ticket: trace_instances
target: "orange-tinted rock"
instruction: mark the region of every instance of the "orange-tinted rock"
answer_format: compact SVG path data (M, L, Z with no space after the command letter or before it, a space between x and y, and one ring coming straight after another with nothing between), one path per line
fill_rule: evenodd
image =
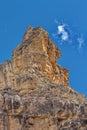
M61 54L60 50L56 46L49 38L48 34L45 30L40 27L35 28L31 27L29 27L24 35L22 43L13 51L12 59L11 61L7 61L3 64L0 64L0 130L70 130L68 129L76 130L74 129L81 130L86 130L87 126L87 101L84 97L83 95L79 94L72 89L69 85L68 80L68 75L69 71L66 69L57 64L57 59L60 58Z

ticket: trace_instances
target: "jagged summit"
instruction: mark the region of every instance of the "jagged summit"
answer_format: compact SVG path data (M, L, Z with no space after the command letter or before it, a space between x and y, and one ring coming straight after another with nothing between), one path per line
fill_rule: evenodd
M29 69L29 67L34 69L34 67L35 67L46 76L51 80L56 83L66 86L68 85L68 70L62 67L56 63L57 59L61 56L61 52L60 52L59 48L56 47L54 43L50 40L48 34L45 30L40 27L34 28L29 26L25 34L24 35L22 44L21 44L14 50L12 60L15 73L21 73L22 70L22 73L25 69L25 68Z
M30 25L27 29L27 30L24 35L23 40L24 43L29 41L33 39L35 38L33 37L40 37L40 38L44 36L45 37L43 38L48 37L48 32L42 28L40 27L34 28L31 26Z
M22 43L13 51L12 60L10 61L5 62L4 64L0 64L0 130L86 130L87 128L87 101L84 97L83 95L79 94L71 89L69 84L68 81L68 75L69 71L56 63L58 58L60 58L61 54L60 50L50 39L47 31L46 31L40 27L34 28L30 26L25 33L23 39Z

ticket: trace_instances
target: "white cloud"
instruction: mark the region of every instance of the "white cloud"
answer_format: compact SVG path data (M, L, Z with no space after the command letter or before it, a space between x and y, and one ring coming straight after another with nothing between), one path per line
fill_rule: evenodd
M68 40L68 33L67 32L63 32L62 37L63 40Z
M68 33L65 29L65 25L58 25L58 35L61 34L61 38L63 41L67 41L69 36L68 37Z
M58 34L62 33L66 30L64 30L64 26L63 25L59 25L58 28Z
M78 37L77 40L79 44L79 45L80 50L83 46L84 44L84 40L83 37Z
M61 43L65 43L63 42L70 44L68 45L76 46L78 46L76 47L80 49L83 48L84 44L85 45L83 36L78 32L72 31L75 29L73 27L69 25L62 22L63 23L61 23L55 19L55 23L57 24L57 30L56 34L53 34L53 38L54 37L58 40L58 44L59 42L62 46L63 44Z

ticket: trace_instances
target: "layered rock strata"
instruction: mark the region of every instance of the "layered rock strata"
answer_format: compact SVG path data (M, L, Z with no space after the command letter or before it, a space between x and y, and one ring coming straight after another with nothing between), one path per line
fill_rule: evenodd
M21 44L13 51L12 59L11 61L7 61L3 64L0 64L0 130L87 130L87 99L84 98L84 96L76 92L72 89L71 88L68 81L68 77L69 71L66 69L57 64L57 59L60 58L61 54L60 50L55 45L49 38L48 34L45 30L40 27L34 28L29 26L23 38L23 40Z

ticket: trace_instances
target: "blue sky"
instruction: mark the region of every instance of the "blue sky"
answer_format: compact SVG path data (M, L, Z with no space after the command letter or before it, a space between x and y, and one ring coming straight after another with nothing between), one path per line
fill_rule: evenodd
M0 3L0 63L4 63L3 62L8 59L11 59L12 51L22 40L22 37L27 27L27 26L31 25L35 27L37 26L41 26L49 32L50 38L54 41L57 46L59 46L62 52L62 56L58 61L61 65L69 69L70 71L70 84L74 89L83 94L87 96L87 13L86 15L87 9L87 0L1 0ZM71 33L70 35L72 42L72 44L67 41L64 43L60 44L58 39L57 39L52 35L58 32L57 28L59 23L63 25L64 24L68 24L69 26L70 31L72 31L74 35L74 38ZM78 44L76 40L80 35L82 35L84 40L84 45L82 48L78 48L77 44ZM58 22L57 24L55 21L56 19Z

